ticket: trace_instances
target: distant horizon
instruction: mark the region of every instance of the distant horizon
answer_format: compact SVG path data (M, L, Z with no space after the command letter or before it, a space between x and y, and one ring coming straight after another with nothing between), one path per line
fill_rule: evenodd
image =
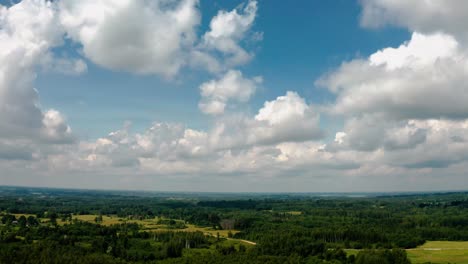
M170 194L216 194L257 194L261 195L265 194L280 195L284 194L301 195L312 195L316 194L320 196L326 195L341 194L367 194L371 195L384 194L406 195L417 194L441 194L460 193L464 193L468 192L468 190L440 190L418 191L391 191L369 192L360 192L356 191L350 192L283 192L280 191L276 192L267 192L269 191L261 192L253 192L231 191L233 192L226 191L222 192L204 191L168 191L160 190L116 189L90 189L82 188L60 187L32 186L22 186L0 185L0 190L4 188L31 189L42 189L59 190L74 191L117 192L153 193Z

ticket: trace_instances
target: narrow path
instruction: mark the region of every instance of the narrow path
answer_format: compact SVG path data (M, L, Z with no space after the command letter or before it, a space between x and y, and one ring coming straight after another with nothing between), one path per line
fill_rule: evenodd
M238 241L246 243L252 245L256 245L257 243L252 241L240 239L228 238L225 239L229 240Z
M224 238L228 240L237 241L252 245L257 245L257 243L252 241L240 239L230 238L221 236L219 237ZM203 234L208 235L214 237L216 236L211 233L207 232Z
M241 242L245 242L245 243L253 245L257 245L257 243L252 241L244 240L240 240Z

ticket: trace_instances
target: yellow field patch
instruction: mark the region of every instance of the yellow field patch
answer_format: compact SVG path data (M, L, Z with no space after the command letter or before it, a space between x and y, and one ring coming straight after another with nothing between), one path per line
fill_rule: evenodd
M429 241L417 248L420 249L432 249L436 248L445 249L457 249L468 250L468 241Z
M300 215L303 213L300 211L290 211L288 212L287 213L287 214L294 215Z
M357 256L357 254L358 254L360 250L358 249L346 249L344 250L348 256L352 255Z
M127 223L135 223L143 225L149 225L156 224L158 220L159 219L152 219L138 220L126 219L115 216L109 216L103 215L102 218L102 222L100 222L101 225L108 226L116 224ZM96 223L95 219L96 219L97 215L74 215L73 214L72 219L78 219L76 220L92 223ZM60 224L64 224L68 222L69 221L63 221L59 220L58 223Z
M230 231L233 235L239 232L238 230L215 230L210 227L199 227L195 225L191 224L186 224L186 228L180 229L169 228L167 225L162 224L158 224L158 222L161 218L138 220L127 219L115 216L107 216L103 215L101 225L109 226L114 224L127 223L136 223L142 226L142 229L148 231L158 231L165 232L163 231L188 232L194 232L199 231L204 233L204 234L216 237L219 232L220 237L227 238ZM95 218L96 220L97 215L73 215L73 219L75 219L91 223L96 223ZM63 224L68 223L60 220L58 220L58 224ZM175 220L178 221L183 221L181 220Z
M302 215L302 212L300 211L286 211L288 212L280 211L268 210L264 210L264 212L275 213L280 213L292 215Z
M35 215L31 214L13 214L17 219L22 216L25 216L26 218L30 216L32 216L37 217Z
M157 223L163 218L158 218L138 220L128 219L116 216L117 215L108 216L103 214L102 220L99 224L106 226L117 224L130 223L135 223L142 226L142 230L146 231L159 232L165 232L169 231L178 232L201 232L208 236L217 237L219 233L220 238L228 238L233 241L247 245L255 245L255 243L250 241L229 238L229 233L233 235L241 231L235 230L216 230L210 227L201 227L191 224L186 224L186 228L179 229L171 228L167 225ZM96 219L97 215L73 215L72 220L77 220L96 224ZM56 222L60 225L71 223L68 221L63 221L59 218ZM44 223L49 221L48 217L40 220ZM29 216L28 214L14 214L17 218L22 215ZM184 221L182 220L174 220L177 221Z

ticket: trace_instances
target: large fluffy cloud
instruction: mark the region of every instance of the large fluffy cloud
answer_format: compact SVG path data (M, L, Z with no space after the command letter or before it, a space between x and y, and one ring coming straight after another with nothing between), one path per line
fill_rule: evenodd
M468 117L468 109L466 105L468 98L468 88L466 80L468 79L468 64L465 53L458 48L458 42L449 35L439 33L431 35L423 35L415 32L410 41L397 48L387 48L373 54L367 59L359 59L345 63L337 70L319 81L319 84L324 85L337 95L336 103L331 107L334 112L344 114L375 113L383 113L396 118L435 118L444 117L453 118Z
M250 1L240 14L238 8L229 12L221 11L211 20L210 29L200 39L197 35L197 30L201 20L201 16L198 6L198 0L185 0L175 1L159 0L155 1L139 0L133 1L129 0L117 1L110 0L88 1L74 1L64 0L59 2L60 21L70 38L82 46L84 55L95 63L110 69L142 74L157 74L170 78L177 74L183 66L203 67L212 72L218 72L224 69L247 62L253 55L240 46L253 23L256 15L257 5L256 1Z
M275 100L267 101L254 118L247 117L240 115L227 116L219 120L212 131L212 135L210 139L213 145L222 149L243 147L257 145L272 145L284 142L298 142L321 138L323 135L319 125L319 115L312 106L307 104L304 99L294 92L288 91L286 95L277 97Z
M146 74L159 74L170 77L177 73L182 66L186 64L186 55L192 47L196 39L195 29L200 22L200 16L197 6L198 0L185 0L177 2L159 1L130 0L118 1L107 0L91 1L71 1L65 0L59 2L60 12L60 21L64 26L69 37L82 45L85 56L94 62L107 68Z
M345 116L343 131L337 133L334 141L326 146L326 150L338 154L348 152L354 152L370 157L355 173L379 174L385 171L396 174L411 173L429 174L436 170L448 169L466 163L468 147L466 143L468 109L466 103L468 99L468 67L466 43L466 30L461 25L467 20L462 14L466 7L461 1L370 1L364 0L362 22L363 26L374 27L390 24L406 27L413 32L410 40L395 48L385 48L374 53L367 58L359 58L342 64L339 68L320 79L317 84L327 87L336 97L336 102L330 105L328 109L331 113Z
M83 59L66 55L61 57L54 53L53 49L65 45L64 38L69 38L82 47L83 55L89 60L106 68L144 74L153 74L172 77L184 66L193 64L197 58L207 58L209 63L222 64L218 59L209 54L216 47L212 46L202 48L196 30L200 22L200 14L197 0L162 1L67 1L25 0L7 7L0 6L0 139L8 138L10 148L16 145L22 149L30 149L33 156L50 152L48 144L69 143L74 140L71 129L67 124L64 116L57 110L42 110L34 84L38 69L74 75L86 72L87 66ZM224 37L231 39L231 44L242 50L238 44L250 26L240 22L231 29L239 33L231 32ZM256 9L256 2L252 0L245 9L246 15L250 17L248 24L252 24ZM233 94L221 94L217 91L208 96L211 98L229 100L232 96L243 102L244 96L237 97ZM247 89L255 89L251 85L259 80L249 80L240 78L235 79ZM219 20L224 13L220 12L213 20ZM15 155L3 155L10 159ZM30 147L20 147L28 143ZM244 20L244 14L238 18ZM229 71L226 76L233 73Z
M462 121L456 120L410 120L403 122L380 122L377 117L367 117L360 119L355 119L349 120L345 127L345 131L337 133L334 143L330 144L326 148L327 150L336 153L345 152L350 150L369 154L362 154L374 156L372 162L375 164L384 164L388 166L413 169L428 168L445 168L457 163L464 162L468 157L466 154L468 150L467 137L468 125L467 120Z
M50 57L49 49L61 44L61 31L57 24L57 18L54 4L45 1L35 0L27 0L8 8L0 6L0 138L9 138L13 141L18 139L22 142L27 139L36 142L50 141L55 143L62 142L68 142L72 139L70 127L66 123L64 118L59 112L52 110L44 112L39 105L37 92L34 88L34 81L36 77L35 71L45 57Z
M81 158L95 164L133 166L143 162L147 164L151 159L157 163L170 162L194 161L201 162L208 157L219 157L232 150L245 151L255 146L269 145L274 146L283 142L301 142L319 138L322 134L318 124L318 114L313 111L312 107L306 104L304 99L294 92L289 92L284 96L280 96L275 100L267 102L254 118L246 116L229 116L219 120L215 127L208 132L191 129L179 124L156 123L142 133L130 134L128 126L94 142L90 142L81 146L81 151L86 154Z
M373 115L369 114L361 117L354 117L346 120L343 131L336 133L335 140L327 146L329 150L333 151L337 150L352 149L360 151L374 151L380 148L387 151L392 151L402 149L410 149L426 142L428 132L428 128L423 126L418 125L417 120L399 121L386 120L383 116L377 114Z

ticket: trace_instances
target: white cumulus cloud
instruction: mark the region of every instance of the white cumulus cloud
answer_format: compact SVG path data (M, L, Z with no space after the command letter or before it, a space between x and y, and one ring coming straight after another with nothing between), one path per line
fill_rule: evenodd
M25 140L25 138L31 140L31 145L39 141L68 142L71 137L71 130L60 113L54 110L43 112L39 105L37 90L33 87L36 76L35 70L45 58L50 56L49 49L62 44L61 36L62 32L57 22L56 7L54 3L41 0L26 0L9 7L0 6L0 137Z
M466 53L458 49L457 41L453 37L440 33L432 35L425 35L414 33L410 41L397 48L387 48L373 54L367 59L358 59L345 63L335 71L318 81L319 85L325 86L338 96L336 102L331 108L333 112L343 114L381 113L398 118L437 118L442 117L453 118L468 117L468 109L466 105L468 98L468 63L466 59Z
M227 103L231 101L242 102L247 102L257 89L257 85L262 82L262 77L255 77L251 79L245 78L241 72L236 70L230 70L224 74L219 80L213 80L203 83L200 87L200 89L202 100L199 104L199 108L205 113L215 115L224 113L225 108Z
M201 45L201 49L218 51L226 60L226 64L231 67L234 66L244 64L250 60L253 55L247 51L241 46L240 42L244 39L251 28L255 20L257 12L257 1L250 0L245 6L237 8L229 12L222 10L210 21L210 30L204 34Z
M200 16L197 0L184 0L172 3L160 0L156 1L130 0L115 1L111 0L95 0L75 1L64 0L59 2L60 12L60 21L63 25L69 37L82 45L85 56L94 62L107 68L144 74L158 74L168 77L173 77L186 62L185 57L196 40L195 30L200 22Z

